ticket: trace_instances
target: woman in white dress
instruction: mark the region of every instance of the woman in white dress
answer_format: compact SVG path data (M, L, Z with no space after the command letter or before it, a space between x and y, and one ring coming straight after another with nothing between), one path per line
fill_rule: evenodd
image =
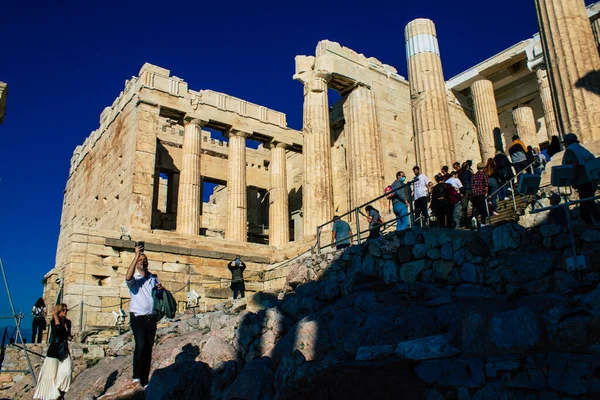
M72 339L71 332L71 321L66 318L67 310L66 304L60 304L55 307L52 314L51 327L51 334L52 340L49 346L46 357L41 369L35 393L32 398L42 400L52 400L63 399L70 386L71 380L72 366L68 346L68 341Z

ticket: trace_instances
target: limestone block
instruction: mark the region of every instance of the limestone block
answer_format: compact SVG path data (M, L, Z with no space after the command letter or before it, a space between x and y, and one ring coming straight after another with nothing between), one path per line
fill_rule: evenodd
M178 273L181 272L187 272L189 268L189 264L169 263L163 263L162 266L162 271Z

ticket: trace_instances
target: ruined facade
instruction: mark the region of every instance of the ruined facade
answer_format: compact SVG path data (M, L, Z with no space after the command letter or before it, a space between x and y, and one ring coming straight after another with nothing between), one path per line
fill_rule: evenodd
M304 86L303 130L287 128L285 114L212 90L195 91L164 68L145 63L137 76L128 80L122 93L100 116L100 126L74 152L65 192L55 267L46 275L45 296L54 300L60 287L55 280L63 277L63 296L68 305L83 307L71 315L76 325L86 329L113 324L112 310L127 309L128 290L123 279L135 241L145 240L150 267L183 305L188 290L199 293L202 307L229 296L227 262L240 253L248 266L248 291L264 289L263 273L274 262L300 254L314 244L317 227L381 194L385 185L392 183L398 170L409 172L419 163L431 179L441 166L470 159L478 163L504 148L515 132L533 146L541 146L552 136L585 125L584 141L596 140L596 114L583 112L595 101L588 94L596 81L588 79L587 86L575 79L558 87L564 69L552 58L562 59L567 49L545 49L538 34L445 81L442 68L444 53L439 49L434 23L423 18L408 23L405 33L409 80L399 75L393 67L327 40L319 42L314 55L296 57L295 79ZM600 3L587 8L586 30L580 46L597 50L598 43L593 34ZM588 51L588 63L576 70L581 79L595 67L596 58ZM540 12L540 24L552 26L560 16ZM206 183L217 185L207 202L203 201ZM342 98L330 106L328 91L336 90ZM214 139L213 132L220 131L227 140ZM573 13L586 12L583 2ZM388 207L383 200L378 207L382 211ZM551 28L543 29L547 36L553 34Z

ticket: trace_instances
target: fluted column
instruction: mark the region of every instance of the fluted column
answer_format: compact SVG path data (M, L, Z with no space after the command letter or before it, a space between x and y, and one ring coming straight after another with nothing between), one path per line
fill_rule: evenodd
M269 244L273 246L281 246L289 243L289 214L288 199L287 180L286 151L287 145L282 143L271 144L270 184L269 199L270 199L269 216Z
M247 241L247 198L246 175L246 138L248 134L244 132L231 129L229 133L229 175L227 184L228 192L228 204L227 227L225 235L227 240Z
M185 122L182 151L182 165L180 173L178 197L176 229L180 233L198 235L201 224L201 215L200 215L202 196L201 169L201 142L202 144L201 129L205 122L195 119Z
M558 136L558 131L552 97L552 93L549 82L547 70L545 67L541 67L536 70L543 110L548 140L550 141L553 136Z
M592 30L593 32L594 38L599 49L600 49L600 19L597 19L591 23Z
M452 135L447 96L436 32L434 23L427 19L417 19L410 22L405 29L405 34L414 131L417 162L425 174L433 175L439 171L441 166L450 164L455 158L454 142Z
M478 134L478 140L480 148L481 159L484 163L490 158L494 158L496 147L495 132L500 126L493 85L490 80L481 79L473 83L470 88L473 101L475 118ZM496 140L501 141L501 137Z
M304 87L303 132L303 191L302 195L303 203L303 216L304 236L308 237L316 234L316 227L333 218L333 187L331 157L331 145L327 83L330 78L328 74L316 71L309 74L307 78L303 77Z
M532 108L528 106L523 105L514 109L512 113L514 123L517 129L517 133L526 146L530 145L534 147L538 146L536 123Z
M352 90L347 99L344 112L346 125L348 154L350 159L348 164L349 174L351 208L357 207L382 194L381 188L385 187L384 183L381 139L376 116L375 98L371 89L360 84Z
M600 78L600 57L583 0L535 0L545 59L549 70L557 113L558 129L563 134L570 132L576 133L582 142L600 140Z

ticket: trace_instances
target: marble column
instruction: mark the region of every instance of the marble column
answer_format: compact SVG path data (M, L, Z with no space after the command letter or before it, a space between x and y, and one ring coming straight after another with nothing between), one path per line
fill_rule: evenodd
M536 73L538 81L543 110L548 141L550 141L553 136L558 136L558 131L552 97L552 93L549 82L547 70L545 66L536 69Z
M371 89L362 85L358 85L348 95L344 110L345 128L349 160L348 165L349 175L351 208L357 207L382 194L382 187L385 187L384 180L381 138L376 117L375 98ZM382 204L374 204L375 208L382 209L383 202L378 202Z
M281 246L289 243L289 216L288 199L287 180L286 151L287 145L283 143L273 143L271 147L270 182L269 199L270 199L269 214L269 244L273 246Z
M247 197L246 174L246 137L249 135L245 132L231 129L229 133L229 154L228 158L229 164L229 175L227 184L228 196L227 230L226 228L225 238L229 240L235 240L245 242L247 241Z
M201 224L201 217L200 213L202 200L201 163L201 142L202 144L201 129L205 122L195 119L184 122L184 131L182 151L182 160L179 183L177 214L176 229L178 233L198 235Z
M583 143L600 140L600 73L600 56L583 0L535 0L544 54L552 85L559 131L563 134L571 132L577 134Z
M536 123L532 109L530 106L522 105L514 109L512 113L514 123L517 129L517 133L526 146L538 147L539 143L537 139L537 134Z
M316 235L316 228L333 218L333 188L331 154L331 144L327 85L330 78L329 74L323 72L315 71L302 78L304 85L303 130L303 185L302 189L304 238Z
M592 30L593 32L594 38L599 49L600 49L600 19L597 19L591 23Z
M499 132L500 125L492 81L481 79L473 83L470 88L473 101L474 111L478 135L478 140L480 148L481 160L485 163L490 158L495 157L496 147L496 143L501 144L503 139L495 136L495 132Z
M455 158L454 140L452 135L447 96L435 26L431 20L425 19L417 19L410 22L405 29L406 47L411 98L416 157L422 172L433 178L434 174L438 173L442 165L451 165Z

